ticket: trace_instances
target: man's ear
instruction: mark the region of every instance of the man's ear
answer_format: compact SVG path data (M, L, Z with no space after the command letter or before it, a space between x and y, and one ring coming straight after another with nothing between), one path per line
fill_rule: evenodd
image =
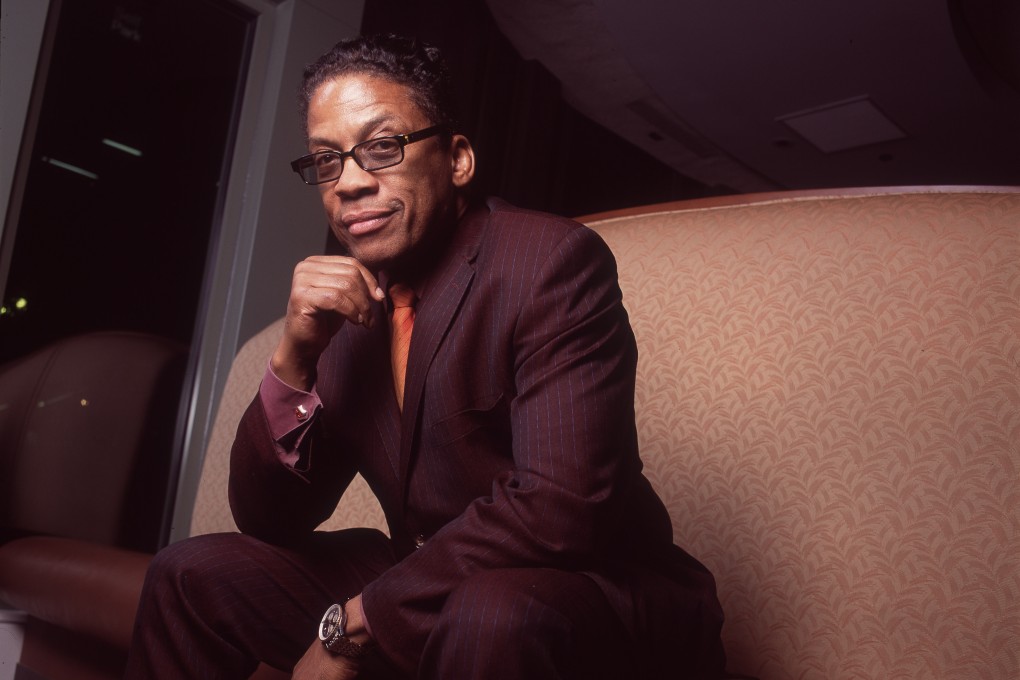
M473 178L475 170L475 163L474 152L470 142L465 136L458 134L453 134L451 141L452 181L455 187L462 188L466 187Z

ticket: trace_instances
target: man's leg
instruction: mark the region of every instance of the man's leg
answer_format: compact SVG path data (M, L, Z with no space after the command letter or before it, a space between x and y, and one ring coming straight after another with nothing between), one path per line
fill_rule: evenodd
M156 555L147 575L137 617L126 677L130 679L155 678L248 678L260 661L288 670L316 639L315 628L328 605L359 593L363 587L392 565L394 560L387 537L371 529L318 534L298 551L274 546L240 534L221 534L195 537L170 546Z
M633 677L633 645L599 587L587 576L548 569L507 569L490 571L469 578L449 598L423 653L419 678L442 680L579 679L590 680Z

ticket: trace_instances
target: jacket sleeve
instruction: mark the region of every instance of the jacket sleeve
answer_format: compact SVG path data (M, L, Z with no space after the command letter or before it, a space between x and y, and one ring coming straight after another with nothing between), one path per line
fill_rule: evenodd
M638 455L633 404L637 351L619 290L614 257L599 237L586 228L576 228L554 244L526 284L532 292L519 309L513 331L515 396L510 406L514 468L494 479L491 496L479 498L420 548L366 588L362 596L367 617L381 646L401 667L412 668L449 593L467 577L482 570L515 567L551 567L583 572L606 564L619 534L620 519L639 485L645 484Z
M309 431L302 441L302 457L310 468L314 467L314 474L296 469L282 462L269 428L269 424L260 397L256 396L241 419L231 451L228 493L232 515L240 531L268 542L283 545L298 543L329 517L356 472L348 457L336 455L317 455L318 449L328 448L318 422L313 422Z

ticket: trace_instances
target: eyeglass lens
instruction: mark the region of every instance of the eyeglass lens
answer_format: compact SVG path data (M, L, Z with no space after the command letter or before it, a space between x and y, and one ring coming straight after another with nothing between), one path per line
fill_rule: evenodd
M372 171L398 164L403 160L403 145L393 138L381 138L361 143L352 148L350 154L363 170ZM302 164L300 172L306 182L317 184L335 180L342 175L345 155L339 152L321 152L307 157L307 164Z

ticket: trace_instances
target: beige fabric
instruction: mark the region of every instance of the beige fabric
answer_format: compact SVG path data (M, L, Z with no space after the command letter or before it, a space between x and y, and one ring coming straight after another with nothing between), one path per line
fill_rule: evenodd
M594 224L617 254L625 298L640 348L637 402L639 433L648 474L671 510L676 541L705 562L717 576L727 621L724 631L731 669L768 680L1010 679L1020 677L1020 481L1020 194L931 193L779 200L615 219ZM277 323L245 346L235 363L211 441L193 526L194 533L232 528L225 500L227 454L237 420L254 393L282 326ZM363 485L348 493L328 526L383 525L381 512Z
M1020 195L885 195L881 196L787 201L612 220L595 225L615 251L640 350L637 403L640 438L649 476L669 505L677 541L703 560L717 576L727 621L724 632L732 669L771 679L831 680L911 678L1018 679L1020 544L1017 539L1020 391Z

